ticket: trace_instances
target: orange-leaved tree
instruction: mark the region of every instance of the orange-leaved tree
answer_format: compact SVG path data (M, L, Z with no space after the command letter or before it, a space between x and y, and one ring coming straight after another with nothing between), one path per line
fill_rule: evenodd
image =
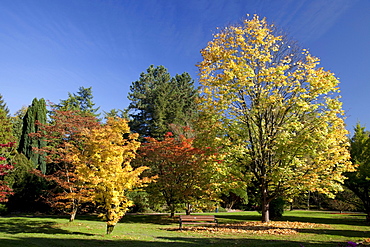
M220 30L201 52L203 60L199 65L203 99L201 103L202 113L210 112L218 116L222 125L220 136L230 141L230 150L234 152L235 164L241 165L246 173L251 175L260 193L262 212L262 221L269 222L269 205L272 200L280 196L290 197L301 190L317 191L331 195L340 189L345 178L341 173L354 170L349 159L347 132L344 125L344 115L339 97L338 81L334 74L319 67L319 59L313 56L306 50L298 47L272 25L255 15L252 19L247 19L240 25L230 26Z
M219 168L217 167L221 161L216 159L215 153L209 148L202 149L194 147L193 142L195 138L188 138L183 135L175 136L169 131L162 141L149 137L145 138L146 142L140 147L140 156L134 163L143 164L151 168L148 173L153 176L158 176L155 183L150 184L148 189L150 193L155 193L165 201L170 211L172 217L173 217L177 206L180 204L187 204L186 213L190 215L191 205L195 206L205 201L216 200L216 195L217 189L215 185L216 178L215 174Z
M149 167L142 166L135 169L130 165L131 160L135 158L137 150L141 144L136 140L139 134L131 134L126 120L118 118L108 118L107 123L96 128L92 129L86 129L83 134L85 139L82 145L74 148L71 158L76 168L76 173L78 180L82 181L92 189L91 196L93 202L96 202L103 212L100 216L104 218L107 222L107 235L113 231L114 227L132 204L132 202L127 196L127 192L131 190L143 186L152 180L148 178L140 178L141 173Z
M39 131L30 135L34 138L38 138L43 139L48 144L44 147L35 151L46 153L47 165L46 175L35 169L36 174L54 183L54 184L48 192L47 202L54 208L70 214L70 221L74 220L77 212L81 203L90 201L89 189L85 187L83 182L78 180L75 173L75 167L70 158L70 152L83 144L82 131L88 129L97 128L99 124L96 118L91 115L82 113L81 111L66 111L54 110L51 116L51 122L47 124L40 124Z

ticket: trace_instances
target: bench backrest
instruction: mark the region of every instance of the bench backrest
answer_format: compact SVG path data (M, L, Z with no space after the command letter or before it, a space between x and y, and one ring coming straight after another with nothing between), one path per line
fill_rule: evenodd
M200 221L205 220L203 221L215 220L215 216L213 215L180 215L180 220L185 221Z

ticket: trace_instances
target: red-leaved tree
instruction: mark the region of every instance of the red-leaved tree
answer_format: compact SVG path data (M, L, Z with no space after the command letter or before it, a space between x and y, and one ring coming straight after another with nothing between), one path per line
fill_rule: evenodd
M13 194L12 190L3 179L12 169L14 169L13 165L11 163L10 159L12 151L12 149L15 145L14 146L15 142L11 142L4 144L0 144L0 202L5 202L9 199L6 198L10 195Z
M171 213L171 217L173 217L177 206L180 204L186 204L187 208L186 212L190 215L191 205L195 206L205 201L215 199L214 181L213 176L215 169L215 157L209 149L202 150L193 146L193 138L187 138L183 135L176 137L170 132L165 135L163 140L161 141L148 137L139 150L140 155L135 162L150 167L150 176L158 176L155 183L149 184L150 193L156 193L164 199Z

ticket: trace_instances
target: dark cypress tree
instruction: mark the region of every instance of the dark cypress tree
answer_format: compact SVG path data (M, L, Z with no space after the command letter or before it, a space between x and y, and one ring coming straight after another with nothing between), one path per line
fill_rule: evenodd
M23 126L23 119L27 111L28 107L24 106L19 110L17 111L11 119L11 120L13 127L13 135L17 141L17 146L19 146L19 142L21 138L22 134Z
M24 154L33 164L34 168L39 168L45 175L46 169L46 161L44 155L33 151L33 147L37 148L41 148L45 147L46 143L41 139L34 138L29 136L30 133L35 133L39 131L39 125L37 125L37 122L44 124L46 123L46 104L44 99L37 100L37 97L32 101L32 105L28 107L27 111L23 119L23 124L22 133L19 144L18 148L18 152Z
M194 87L194 83L189 74L185 73L176 76L172 78L166 68L162 66L155 67L151 65L146 72L141 73L139 80L132 83L128 97L131 102L128 108L130 120L130 127L133 132L139 133L142 138L148 136L161 139L166 132L170 131L169 124L183 125L187 125L195 115L196 110L195 99L198 95Z

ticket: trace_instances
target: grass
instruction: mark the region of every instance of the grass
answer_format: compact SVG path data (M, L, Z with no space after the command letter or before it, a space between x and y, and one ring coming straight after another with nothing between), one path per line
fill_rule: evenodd
M279 235L244 233L228 232L178 230L178 224L176 220L170 218L166 215L126 215L115 228L111 235L105 235L106 224L93 216L78 216L74 223L68 222L68 217L56 216L16 216L0 217L0 246L20 246L24 247L33 246L51 246L55 247L64 246L92 247L99 246L109 247L122 246L223 246L282 246L286 247L293 246L331 246L344 246L347 241L360 242L370 237L370 226L364 222L365 214L333 214L329 212L305 211L290 211L285 213L281 221L298 222L304 222L324 224L317 228L300 229L298 234L288 235ZM260 215L255 212L237 212L233 213L216 213L220 224L228 224L260 220Z

